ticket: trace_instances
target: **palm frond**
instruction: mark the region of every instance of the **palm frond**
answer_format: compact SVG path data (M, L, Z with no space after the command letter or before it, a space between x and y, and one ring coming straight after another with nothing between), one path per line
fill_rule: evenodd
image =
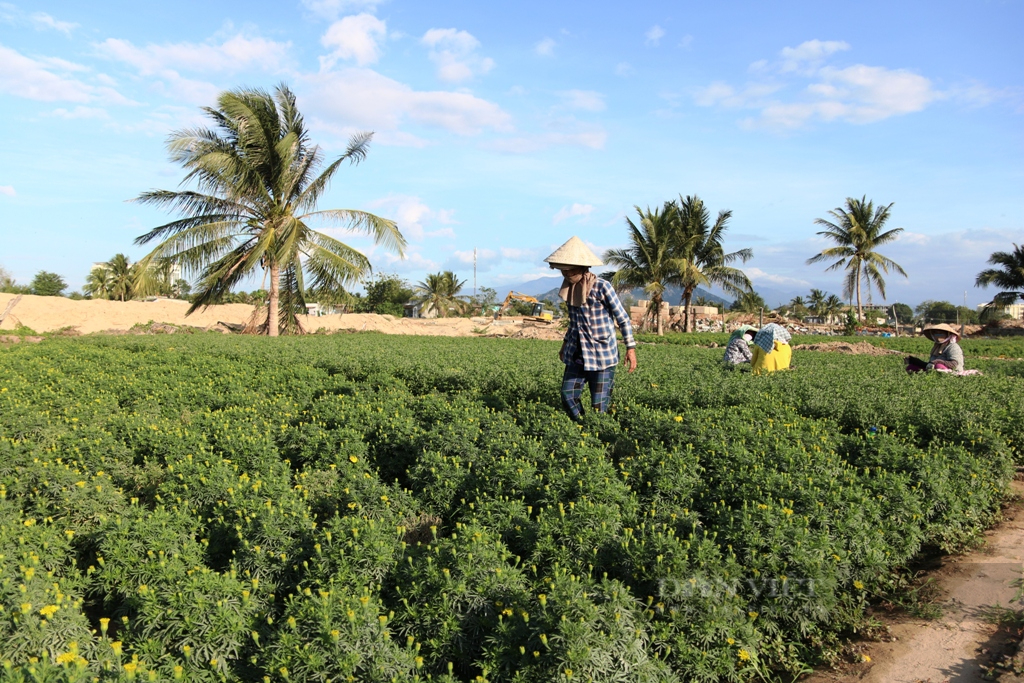
M379 217L369 212L345 209L336 209L310 212L297 217L304 221L310 218L322 218L344 226L351 230L365 233L372 237L376 243L381 245L400 256L404 256L404 249L407 243L394 221Z

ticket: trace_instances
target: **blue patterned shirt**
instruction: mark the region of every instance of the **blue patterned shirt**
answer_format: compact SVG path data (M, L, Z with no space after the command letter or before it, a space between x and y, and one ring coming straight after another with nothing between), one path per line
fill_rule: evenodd
M582 363L585 371L596 371L616 366L619 361L618 344L615 333L615 326L619 326L627 349L636 347L629 316L619 299L613 287L608 281L598 278L591 289L584 307L568 306L570 324L564 339L563 361L567 364Z

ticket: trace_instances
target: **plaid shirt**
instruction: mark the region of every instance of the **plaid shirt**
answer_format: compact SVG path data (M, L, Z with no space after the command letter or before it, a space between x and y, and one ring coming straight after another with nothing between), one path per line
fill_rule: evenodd
M598 277L583 307L568 306L570 324L564 339L563 361L567 364L582 363L585 371L596 371L616 366L619 361L618 343L615 334L615 324L621 330L626 347L631 349L636 346L629 317L611 284Z

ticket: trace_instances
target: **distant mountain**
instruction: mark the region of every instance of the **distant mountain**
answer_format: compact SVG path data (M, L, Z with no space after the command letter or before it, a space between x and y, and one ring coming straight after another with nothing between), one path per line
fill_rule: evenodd
M536 296L549 291L554 288L557 295L557 289L561 282L561 275L555 275L553 276L543 276L530 280L510 285L506 285L496 288L500 299L504 299L509 291L514 291L532 296Z

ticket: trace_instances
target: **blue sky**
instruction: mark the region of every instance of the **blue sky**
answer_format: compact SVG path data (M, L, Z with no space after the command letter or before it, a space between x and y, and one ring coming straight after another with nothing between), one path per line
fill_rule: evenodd
M80 288L91 264L121 252L140 257L131 240L168 216L126 201L148 188L175 188L184 174L167 160L164 144L170 131L204 122L199 107L214 105L217 93L231 87L289 84L327 156L339 154L353 131L374 130L374 146L364 164L341 170L322 207L367 209L396 220L410 242L406 260L399 261L356 235L344 239L368 253L376 269L419 281L427 273L450 267L472 284L472 251L478 248L478 283L500 289L547 273L540 260L574 233L601 251L625 243L624 217L681 195L698 194L713 211L733 210L728 248L752 247L756 256L746 267L757 289L788 295L816 287L839 293L840 277L803 263L824 246L812 222L854 195L894 204L890 224L907 232L885 252L905 267L910 278L889 277L888 300L916 303L927 297L981 303L991 294L972 285L990 253L1024 241L1024 65L1023 2L722 2L422 2L358 0L145 3L103 1L0 3L0 264L24 283L39 269L56 271Z

